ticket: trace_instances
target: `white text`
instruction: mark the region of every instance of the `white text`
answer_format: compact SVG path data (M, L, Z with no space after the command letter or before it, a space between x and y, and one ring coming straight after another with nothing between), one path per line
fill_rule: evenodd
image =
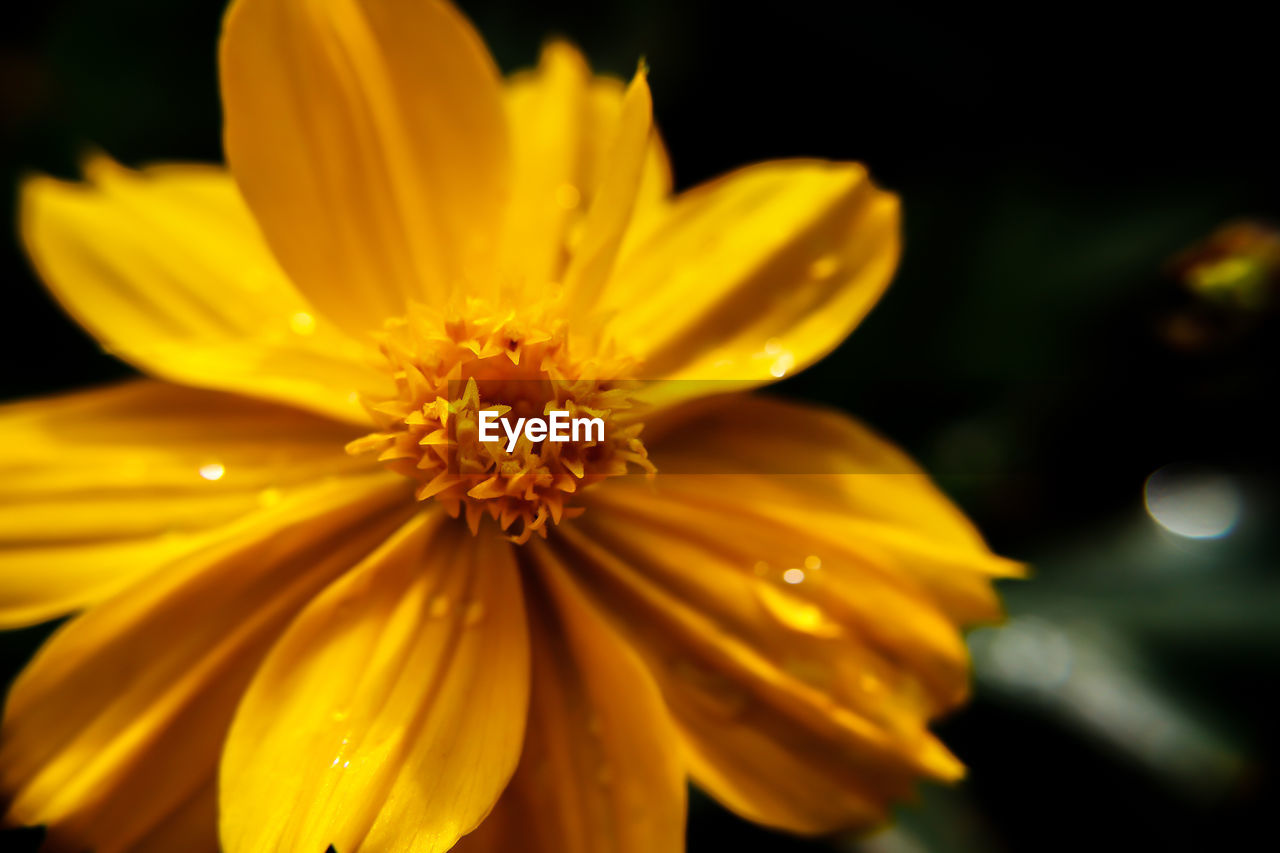
M513 425L511 419L499 417L497 412L483 409L479 413L479 437L481 442L489 443L502 441L498 429L498 421L507 439L506 452L513 452L521 433L532 443L547 440L554 442L578 441L582 440L604 442L604 422L602 418L570 418L570 412L563 410L552 410L547 418L536 417L516 418Z

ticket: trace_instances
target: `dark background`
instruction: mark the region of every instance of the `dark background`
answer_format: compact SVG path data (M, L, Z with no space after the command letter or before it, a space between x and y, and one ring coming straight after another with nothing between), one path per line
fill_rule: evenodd
M1229 221L1280 222L1276 27L1253 10L1219 3L1138 16L1119 6L925 12L895 4L788 2L751 10L748 4L637 0L592 4L462 1L506 70L531 65L545 35L566 34L603 70L626 76L646 56L660 125L682 188L747 162L787 155L858 159L905 201L907 248L900 274L884 301L841 350L778 390L855 412L909 448L965 507L999 551L1035 564L1036 579L1006 589L1012 620L1005 632L974 635L977 699L939 728L972 771L959 789L929 788L892 831L869 840L798 841L749 827L700 797L693 802L689 849L846 850L903 853L1070 850L1247 850L1274 844L1279 742L1273 696L1280 645L1280 586L1271 513L1276 450L1277 269L1263 266L1261 296L1246 302L1197 293L1170 260ZM159 159L221 159L214 48L223 4L217 0L48 0L7 6L0 45L0 234L11 235L14 182L27 169L72 176L79 153L94 145L131 165ZM12 235L0 237L0 399L66 389L129 374L60 313L33 278ZM1241 523L1219 540L1181 539L1157 527L1143 509L1144 479L1169 464L1197 465L1223 478L1244 500ZM0 680L17 671L47 628L0 636Z

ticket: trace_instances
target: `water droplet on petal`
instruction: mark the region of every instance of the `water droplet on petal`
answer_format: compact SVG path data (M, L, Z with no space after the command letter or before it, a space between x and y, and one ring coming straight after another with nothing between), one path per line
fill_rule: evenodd
M814 555L810 555L805 558L804 563L805 568L811 571L815 571L821 568L822 562L818 556Z
M770 374L776 378L782 378L795 366L795 358L790 352L784 352L775 359L769 370Z
M840 263L838 256L834 254L828 254L820 257L811 263L808 271L809 277L817 281L822 281L828 279L835 274L839 267Z
M311 335L315 330L315 318L310 314L306 312L297 312L290 317L290 327L296 334L303 335Z
M555 199L557 206L564 210L572 210L577 208L581 201L581 194L578 188L572 184L568 183L563 183L555 190Z
M840 636L843 632L842 626L834 620L818 605L804 599L782 587L766 582L756 584L755 589L758 599L764 608L777 622L796 632L827 638Z
M200 466L199 471L199 475L203 478L209 481L216 481L222 478L225 473L225 468L221 463L212 462Z
M483 602L475 601L469 604L466 609L464 615L463 620L465 627L472 627L478 624L484 619L486 612Z
M796 585L803 582L805 578L805 572L798 568L790 568L782 573L782 579L788 584Z

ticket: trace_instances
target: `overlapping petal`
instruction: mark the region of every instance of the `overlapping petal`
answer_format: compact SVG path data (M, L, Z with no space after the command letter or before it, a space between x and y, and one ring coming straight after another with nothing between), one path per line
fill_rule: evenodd
M222 168L175 164L131 172L100 156L86 163L87 183L71 183L43 177L31 178L22 186L21 215L24 244L45 283L71 315L113 353L147 373L176 382L288 402L302 408L355 422L365 419L354 392L379 392L386 378L368 366L364 350L339 331L292 287L267 249L232 180Z
M453 7L438 0L404 3L375 0L238 0L227 14L220 56L227 160L280 263L315 304L358 333L380 328L385 319L403 315L409 299L439 304L451 293L475 295L493 280L489 272L509 183L509 156L499 74L478 35Z
M456 853L504 853L515 850L551 853L644 853L683 850L686 788L678 738L657 687L639 659L593 609L568 572L539 552L521 565L526 574L533 658L531 708L520 766L497 806L476 832L461 840Z
M656 464L699 473L662 473L654 486L642 481L610 483L592 494L588 512L551 544L555 557L575 569L596 602L607 609L650 666L680 728L694 778L737 812L762 823L805 832L871 825L922 776L952 780L963 769L927 729L928 720L959 702L966 693L967 659L956 624L1000 615L990 579L1019 572L1016 565L992 556L966 521L905 457L866 430L841 415L765 400L738 397L703 406L652 448Z
M367 470L367 464L334 451L353 434L349 427L293 409L227 394L139 379L111 387L0 407L0 627L15 627L47 620L99 601L161 567L222 539L230 523L278 502L299 486L322 477Z
M512 158L512 189L502 241L503 272L514 285L536 293L563 279L572 251L584 241L584 219L609 174L620 182L635 165L617 162L626 151L615 153L623 121L626 87L617 78L594 76L578 49L560 40L546 44L537 68L511 76L505 87L505 104L511 130ZM618 224L647 221L663 207L671 190L671 175L666 153L656 131L643 126L649 118L641 110L631 136L648 140L637 186L624 188L635 193L630 214ZM623 237L622 230L610 237Z
M312 602L273 649L245 695L227 740L220 775L221 838L228 853L283 850L368 850L429 852L447 850L489 812L517 765L525 722L529 684L529 651L519 577L509 543L492 537L475 538L437 514L417 518Z
M632 219L648 157L653 130L652 103L646 72L642 69L635 76L624 95L616 130L603 163L598 186L582 223L580 237L572 248L563 283L565 309L571 317L587 317L596 308L601 293L609 279Z
M208 797L232 713L260 660L294 614L331 579L354 566L415 509L405 503L402 485L380 474L337 478L293 491L274 506L229 525L218 543L145 577L61 627L19 677L8 697L0 739L0 787L8 804L7 821L49 825L50 839L57 848L109 853L136 848L165 849L165 838L183 838L182 843L166 849L209 849L216 837Z

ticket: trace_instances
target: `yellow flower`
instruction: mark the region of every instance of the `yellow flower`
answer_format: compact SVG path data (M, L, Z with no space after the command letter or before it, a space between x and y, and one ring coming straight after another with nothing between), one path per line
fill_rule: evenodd
M899 451L841 414L737 393L805 367L838 344L880 296L898 259L898 204L854 164L794 160L756 165L674 197L643 71L629 84L593 76L572 47L551 43L536 70L503 81L470 25L445 3L378 0L237 0L228 14L220 57L229 169L174 164L131 171L94 157L83 185L35 177L22 190L22 235L38 270L66 309L108 348L153 378L0 409L0 625L14 628L82 610L58 629L11 689L0 736L0 795L10 823L49 824L52 841L68 849L186 851L386 851L496 850L658 851L682 848L686 777L748 819L804 833L872 825L922 777L955 780L963 769L926 726L965 698L968 664L958 626L999 616L991 579L1019 569L989 552L970 524ZM605 442L478 444L470 431L480 409L540 413L552 406L604 418Z

